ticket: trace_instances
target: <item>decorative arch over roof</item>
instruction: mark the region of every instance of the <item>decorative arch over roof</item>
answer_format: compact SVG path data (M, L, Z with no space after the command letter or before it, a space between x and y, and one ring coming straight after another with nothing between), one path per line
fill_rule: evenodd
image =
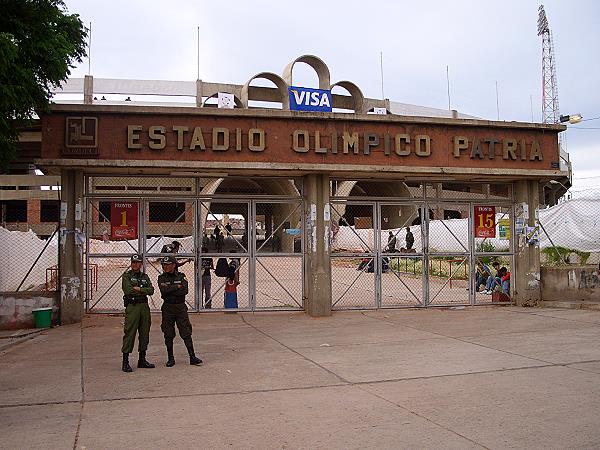
M332 90L335 86L341 87L347 90L350 94L353 100L355 113L364 113L364 96L362 92L358 86L354 83L349 81L343 80L344 81L339 81L331 85L330 89Z
M289 87L292 85L292 73L294 65L299 62L305 63L312 67L318 75L319 83L319 89L330 90L330 72L325 62L316 56L312 55L304 55L297 58L286 66L283 72L283 78Z
M252 77L246 82L242 88L241 93L241 102L244 108L248 108L249 98L248 94L249 92L250 84L253 80L262 78L270 81L274 83L279 91L283 110L289 110L289 96L288 92L287 85L283 78L276 74L271 72L260 72Z

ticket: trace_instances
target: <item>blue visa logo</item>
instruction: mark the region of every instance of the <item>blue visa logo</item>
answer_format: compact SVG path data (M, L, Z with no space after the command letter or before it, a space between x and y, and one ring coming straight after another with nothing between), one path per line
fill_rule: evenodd
M288 89L290 104L290 110L305 111L332 112L331 91L318 89L290 86Z

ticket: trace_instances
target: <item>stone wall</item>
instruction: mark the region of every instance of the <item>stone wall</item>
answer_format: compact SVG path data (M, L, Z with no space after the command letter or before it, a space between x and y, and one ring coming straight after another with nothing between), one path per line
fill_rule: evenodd
M0 292L0 329L11 329L34 328L34 320L32 310L45 307L53 306L52 321L53 325L58 323L59 311L59 292L33 291L26 291L24 292Z
M597 266L583 266L581 267L542 267L541 272L541 297L543 301L593 301L600 302L600 272Z

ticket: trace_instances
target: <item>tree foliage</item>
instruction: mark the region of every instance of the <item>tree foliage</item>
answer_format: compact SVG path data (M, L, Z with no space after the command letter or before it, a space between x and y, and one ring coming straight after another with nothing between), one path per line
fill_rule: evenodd
M549 265L557 265L572 264L571 258L575 255L579 258L579 264L583 265L587 264L588 260L592 253L558 246L553 246L542 249L542 253L545 255L546 261Z
M85 41L87 36L87 31L77 14L68 14L63 0L0 0L0 166L5 169L9 162L14 158L19 127L27 124L37 112L47 110L51 96L51 91L67 78L75 62L81 62L86 55Z

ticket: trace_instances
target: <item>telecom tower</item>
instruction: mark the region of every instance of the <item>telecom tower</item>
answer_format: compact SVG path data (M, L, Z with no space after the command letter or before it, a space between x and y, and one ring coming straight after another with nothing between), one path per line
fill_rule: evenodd
M560 123L560 113L558 97L558 89L556 77L556 65L552 35L543 5L539 5L539 13L537 25L538 29L538 36L542 36L542 113L543 123Z
M543 5L539 5L538 12L539 12L537 25L538 29L538 36L542 36L542 122L550 124L561 123L561 120L558 97L558 89L556 75L556 62L552 35ZM568 188L572 186L572 181L571 177L572 171L571 164L566 153L567 158L563 157L562 143L562 135L559 134L559 145L561 162L560 166L563 171L563 161L569 174L562 182L559 182L548 189L543 188L545 205L552 205L556 204L559 198L563 196L568 192Z

